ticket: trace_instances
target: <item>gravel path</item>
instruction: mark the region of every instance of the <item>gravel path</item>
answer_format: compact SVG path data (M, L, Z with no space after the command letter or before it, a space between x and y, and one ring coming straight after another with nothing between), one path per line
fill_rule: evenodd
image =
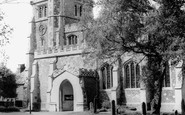
M31 114L28 112L17 112L5 113L1 113L0 111L0 115L111 115L110 111L109 113L101 113L95 114L88 112L32 112Z

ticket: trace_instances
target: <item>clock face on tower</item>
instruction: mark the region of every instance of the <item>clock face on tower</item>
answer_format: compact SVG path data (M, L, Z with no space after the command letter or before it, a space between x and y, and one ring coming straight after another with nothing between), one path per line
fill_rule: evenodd
M42 36L46 33L47 29L47 26L42 24L40 24L39 28L39 32L40 36Z

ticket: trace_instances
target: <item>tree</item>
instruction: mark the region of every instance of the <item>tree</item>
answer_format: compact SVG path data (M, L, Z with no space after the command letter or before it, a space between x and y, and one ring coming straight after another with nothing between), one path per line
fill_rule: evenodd
M6 51L5 48L8 43L9 43L9 39L12 37L10 36L13 29L8 25L4 22L4 13L0 11L0 62L4 62L2 63L6 65L7 61L9 58L7 54L6 55Z
M85 2L83 18L81 20L81 24L84 29L86 34L85 38L89 48L88 49L89 52L99 58L112 57L122 54L126 52L132 52L135 54L141 54L146 57L148 63L147 64L145 70L147 72L146 76L147 80L146 81L152 80L150 85L153 90L154 96L149 100L153 103L152 109L154 114L160 114L162 85L165 74L166 68L169 60L175 60L174 63L178 62L184 56L185 30L185 13L182 9L183 3L178 0L156 0L155 2L151 0L101 0L96 4L101 5L102 9L100 16L96 19L94 19L90 12L92 11L93 1L89 0ZM156 4L152 5L152 2Z
M4 66L1 66L0 69L0 77L1 75L0 82L0 96L4 97L5 98L15 98L17 96L16 91L17 86L16 81L15 75L16 77L16 75L12 73L9 69Z

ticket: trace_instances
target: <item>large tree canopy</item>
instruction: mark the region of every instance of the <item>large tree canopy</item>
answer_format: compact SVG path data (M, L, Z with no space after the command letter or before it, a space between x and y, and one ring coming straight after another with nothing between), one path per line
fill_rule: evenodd
M122 54L126 52L132 52L137 54L141 54L147 58L148 62L147 67L147 71L151 74L147 74L147 78L152 78L153 86L155 89L153 90L155 95L153 98L154 107L154 113L160 113L161 93L163 80L165 73L167 63L169 59L176 60L181 60L184 55L185 39L185 11L183 11L183 2L180 0L122 0L100 0L96 4L101 6L102 9L98 18L94 19L92 12L93 1L87 0L85 3L83 16L81 20L81 25L84 27L86 35L85 38L87 43L90 48L88 48L88 53L90 50L91 54L92 54L100 58L111 57L117 55L117 53Z
M183 4L177 0L158 0L158 5L160 5L158 9L156 7L152 7L151 3L147 0L102 0L96 4L101 5L102 9L98 18L94 19L93 15L89 15L91 11L92 2L87 2L87 7L85 7L85 11L84 15L82 19L82 24L85 29L87 33L85 38L87 42L90 47L96 49L101 50L101 54L109 56L116 51L132 51L136 53L141 53L146 56L168 56L172 54L179 53L183 50L179 50L184 44L183 40L184 40L185 22L184 17L185 12L181 8Z

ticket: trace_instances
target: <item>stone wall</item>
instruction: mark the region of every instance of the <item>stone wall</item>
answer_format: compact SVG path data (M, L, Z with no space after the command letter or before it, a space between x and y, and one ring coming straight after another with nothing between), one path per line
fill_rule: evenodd
M22 100L22 102L25 98L24 97L25 94L23 93L25 93L24 88L24 84L18 84L17 87L16 91L17 95L16 99L18 100Z
M95 63L91 64L90 62L88 63L84 63L84 58L80 55L70 55L72 56L67 56L58 58L57 67L58 68L63 68L63 67L67 68L67 70L75 74L76 75L78 75L79 69L82 68L91 69L95 69L96 67Z
M178 102L176 102L176 96L177 94L175 92L176 79L175 66L170 66L170 87L163 87L162 92L161 108L161 111L166 112L171 112L175 111L175 107L177 103L178 105Z
M40 52L40 50L46 52L46 51L48 48L48 42L49 44L48 40L47 27L47 21L44 21L36 23L36 39L37 47L37 51ZM46 30L45 29L46 32L42 34L44 35L41 35L41 30L40 30L43 26Z
M48 83L49 67L50 61L53 60L49 58L47 59L42 59L38 60L38 72L39 70L38 77L38 83L40 84L39 91L41 92L37 92L40 94L41 104L41 110L46 110L47 108L47 93Z
M75 18L75 7L74 9L76 2L77 4L77 0L64 0L65 6L65 16L69 17L71 18L65 18L65 24L70 24L78 22L77 21L76 17L77 18L76 16Z
M175 103L175 91L173 90L168 89L170 90L167 89L163 89L162 94L162 103Z

